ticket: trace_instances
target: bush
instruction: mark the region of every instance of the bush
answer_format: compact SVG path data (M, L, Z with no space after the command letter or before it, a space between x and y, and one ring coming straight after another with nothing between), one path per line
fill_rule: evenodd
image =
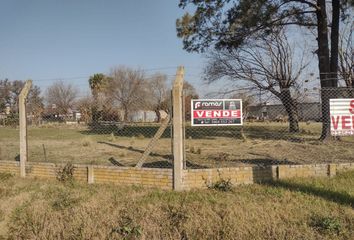
M225 192L232 191L233 187L233 184L232 184L230 179L225 180L225 179L222 178L216 182L209 185L208 187L209 189L213 189L219 191Z
M312 223L311 225L317 230L324 233L329 233L339 235L341 231L342 227L340 221L336 218L332 217L328 217L316 216L312 218Z
M219 171L218 170L219 180L213 183L209 184L207 182L205 178L204 180L206 184L209 189L213 189L218 191L227 192L232 190L233 189L233 185L231 181L231 179L226 179L222 178L222 177Z
M73 164L69 162L63 168L58 170L56 178L57 178L57 180L64 183L65 182L72 182L74 179L74 172L75 168Z
M69 191L65 190L64 190L62 191L61 191L56 194L54 199L52 203L52 208L55 210L65 210L63 209L74 207L79 201L79 199L74 197Z

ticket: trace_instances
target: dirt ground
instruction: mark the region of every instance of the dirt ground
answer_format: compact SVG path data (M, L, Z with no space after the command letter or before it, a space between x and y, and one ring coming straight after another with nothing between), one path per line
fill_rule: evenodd
M289 134L285 123L246 123L243 130L244 136L242 138L241 127L191 127L187 125L185 133L186 164L187 168L226 167L246 165L293 164L301 164L339 162L354 162L354 137L343 137L338 141L322 142L318 141L322 125L314 123L301 123L301 132L297 134ZM91 128L83 126L49 125L38 127L29 127L28 133L29 139L29 161L62 163L66 162L126 166L135 166L159 126L155 124L136 124L127 126L122 129L111 127L105 127ZM171 144L170 129L167 129L153 150L143 167L171 167ZM19 129L0 127L0 160L19 160Z

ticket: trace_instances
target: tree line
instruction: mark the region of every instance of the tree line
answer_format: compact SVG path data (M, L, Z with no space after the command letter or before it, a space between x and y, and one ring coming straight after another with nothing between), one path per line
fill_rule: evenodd
M88 123L96 124L101 121L121 121L128 122L132 120L132 114L136 111L154 111L156 116L156 121L159 122L163 119L161 113L169 114L171 107L171 90L167 75L160 73L156 73L150 76L146 75L143 70L122 66L111 68L110 74L97 73L92 75L88 80L89 87L91 92L85 96L79 96L79 89L72 84L61 81L53 82L42 94L40 88L35 85L32 86L27 99L27 114L34 123L38 123L42 120L66 120L74 110L81 114L81 121ZM9 119L13 119L12 124L17 124L18 120L18 99L20 92L26 82L17 80L13 81L6 79L0 81L0 113L7 116L6 118L9 124ZM198 94L192 85L186 82L184 88L187 98L198 98ZM186 101L186 115L190 114L190 107Z

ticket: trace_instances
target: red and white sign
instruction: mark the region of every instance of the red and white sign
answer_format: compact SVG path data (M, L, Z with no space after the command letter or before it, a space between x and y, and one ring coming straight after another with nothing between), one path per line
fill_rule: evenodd
M192 99L191 102L191 126L214 126L237 125L242 125L242 100L238 99Z
M344 99L330 99L330 109L331 131L331 135L336 136L341 136L354 135L354 99L351 99L348 98Z

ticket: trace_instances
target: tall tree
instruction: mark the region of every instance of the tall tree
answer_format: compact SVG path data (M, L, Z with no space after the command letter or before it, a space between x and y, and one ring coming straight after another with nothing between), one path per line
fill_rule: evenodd
M151 107L155 113L157 117L157 122L161 122L161 115L160 110L164 111L167 113L169 110L169 101L170 101L169 97L170 95L167 86L167 76L164 74L156 73L150 78L148 82L149 86L150 93L149 93L151 101Z
M205 79L209 82L213 82L225 77L233 83L236 81L242 81L249 85L266 92L269 92L279 99L285 108L289 118L289 132L295 133L299 131L298 103L293 93L299 90L299 82L301 74L307 64L303 62L303 54L297 53L299 59L297 63L294 62L296 52L295 47L289 43L284 33L282 31L272 33L270 36L262 38L251 45L242 46L236 49L226 51L222 50L216 51L208 56L210 60L205 73Z
M346 28L341 31L339 45L339 74L344 81L346 86L349 88L354 88L354 44L353 40L354 22L352 22L346 26Z
M90 96L86 96L81 98L77 101L77 106L81 114L81 116L80 121L84 122L86 124L90 123L90 122L92 118L92 112L93 108L92 107L94 103L93 102L93 98Z
M90 75L89 82L89 83L91 91L93 97L92 108L91 113L92 111L92 120L95 124L99 119L101 114L100 115L99 106L99 95L104 91L106 82L107 82L107 78L104 74L100 73L98 73L91 76Z
M7 79L3 80L0 80L0 112L5 112L7 106L10 106L11 100L11 82Z
M27 112L31 115L32 123L39 124L44 108L43 98L41 95L41 91L39 87L35 85L32 85L28 95L27 103L28 101L27 108Z
M184 108L185 120L191 120L191 100L194 99L198 99L199 97L199 96L195 88L192 84L187 81L184 81L183 86L183 92L185 104L184 102Z
M107 84L106 93L110 96L117 102L124 113L123 121L128 121L132 111L138 109L140 110L147 107L147 103L146 99L147 93L147 86L144 74L141 70L137 70L121 66L112 69L108 79Z
M64 115L68 113L70 109L73 109L78 93L78 91L73 85L64 83L65 82L59 81L54 83L50 86L48 88L46 91L46 99L49 108L54 107L56 107L54 111L58 114L64 114Z
M0 80L0 112L4 110L6 106L10 107L11 112L18 113L18 99L21 91L25 84L25 81L20 80L16 80L12 81L6 79L4 80ZM40 108L43 107L43 99L41 96L41 91L39 87L33 84L29 92L27 101L28 105L28 111L33 114L40 114Z
M194 6L195 10L193 14L186 13L182 18L178 19L176 23L178 36L183 38L184 49L190 51L203 52L213 47L218 50L224 49L231 50L247 44L260 37L273 32L276 28L291 25L302 26L317 29L317 34L316 38L318 47L317 51L319 67L320 81L322 88L330 88L337 87L338 81L336 77L338 66L338 44L339 14L341 9L345 11L348 1L332 0L331 49L330 53L328 10L325 0L272 0L268 1L262 0L239 0L235 1L229 0L180 0L180 7L185 8L190 4ZM329 107L329 95L324 91L322 91L322 109L323 123L321 139L326 139L330 136ZM345 13L341 16L345 17Z

